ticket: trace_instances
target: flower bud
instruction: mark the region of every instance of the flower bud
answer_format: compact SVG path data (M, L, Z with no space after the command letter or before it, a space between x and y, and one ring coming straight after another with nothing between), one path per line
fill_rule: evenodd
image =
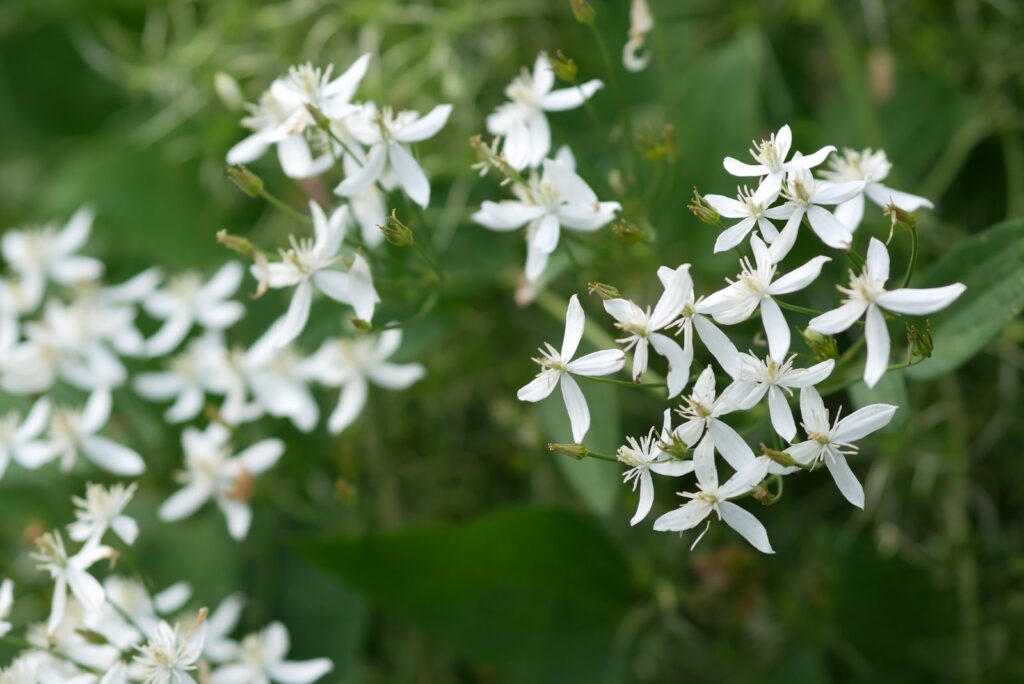
M687 208L694 214L697 219L706 224L713 225L717 225L720 220L718 212L712 208L700 194L695 186L693 192L693 198Z
M658 445L661 450L678 460L688 460L691 456L691 449L673 432L671 435L671 443L659 441Z
M240 165L228 166L227 171L228 176L237 187L250 197L254 198L260 196L263 191L264 186L262 180L244 166Z
M785 467L790 467L796 465L796 462L790 454L786 452L773 449L762 443L760 447L764 456Z
M327 117L317 106L311 103L307 103L306 108L313 118L314 122L318 128L326 131L330 129L331 125L331 121Z
M215 91L224 105L231 109L240 109L244 104L244 97L240 88L236 80L228 73L220 71L214 75L214 85Z
M619 219L612 227L612 232L625 240L628 244L632 245L644 240L647 234L633 223L625 219Z
M908 345L912 356L919 358L930 358L934 349L934 345L930 323L926 321L926 326L924 331L920 331L915 325L907 325L907 335Z
M894 229L897 225L907 229L912 229L916 227L917 222L914 214L899 207L891 202L883 208L883 214L891 219L890 230L889 237L887 241L891 240Z
M384 225L378 227L384 235L385 239L391 244L397 246L406 246L413 243L414 237L412 230L400 221L397 216L394 209Z
M581 444L567 444L549 443L547 446L549 451L570 457L576 460L583 460L588 454L587 448Z
M821 361L838 358L838 349L836 341L834 337L823 335L809 328L802 330L802 335L807 345L815 356L817 360Z
M577 83L578 68L574 60L566 55L561 50L557 50L555 57L549 57L548 60L553 71L560 80L573 84Z
M591 5L585 0L570 0L570 4L575 17L580 23L589 24L594 22L596 13Z
M373 327L371 322L353 316L349 316L348 321L357 331L365 333L371 331Z
M253 259L257 272L258 284L256 292L250 296L253 300L258 299L263 296L269 287L269 262L265 255L249 240L240 236L227 233L224 229L217 232L217 241L232 250Z
M592 282L588 284L588 294L597 294L603 299L617 299L621 297L619 290L615 287L608 284L596 282Z

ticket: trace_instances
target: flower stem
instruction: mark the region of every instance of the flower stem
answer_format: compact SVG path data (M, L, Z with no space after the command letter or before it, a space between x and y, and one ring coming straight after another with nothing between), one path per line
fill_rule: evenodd
M587 458L593 458L599 460L617 463L619 462L618 458L595 452L587 448L585 456Z
M283 212L298 220L308 223L312 222L311 217L306 215L290 206L285 202L268 191L264 188L261 188L259 193L261 197Z
M778 305L783 308L792 311L810 316L820 316L823 312L810 308L788 303L776 298L773 298Z
M918 254L918 237L916 225L912 225L910 228L911 236L911 254L907 269L901 285L902 289L908 287L915 267Z
M591 381L630 387L663 388L667 386L665 382L658 382L652 383L625 381L611 378L595 376L574 375L573 377Z

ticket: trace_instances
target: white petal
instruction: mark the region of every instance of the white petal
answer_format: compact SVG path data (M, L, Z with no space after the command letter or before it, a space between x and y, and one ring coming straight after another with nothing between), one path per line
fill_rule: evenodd
M92 434L101 429L109 419L112 402L110 390L105 387L100 387L92 392L83 410L79 429L82 434Z
M597 91L603 87L603 83L599 80L591 80L576 87L561 89L550 92L541 99L540 106L547 111L563 111L576 108L583 104L585 100L591 98Z
M786 170L809 169L820 165L835 149L833 145L828 145L807 156L795 157L784 164Z
M570 375L564 374L561 379L561 385L562 393L571 424L574 443L581 444L590 426L590 415L586 400L578 385Z
M401 128L395 135L395 139L401 142L408 143L423 141L434 136L445 126L452 110L452 104L442 104L436 106L429 112L412 123Z
M114 474L128 476L140 475L145 469L144 461L137 452L101 436L93 435L86 435L81 437L81 445L83 453L98 466Z
M819 183L812 199L813 204L818 205L834 205L849 201L856 197L862 197L865 186L863 181L857 181L835 182L827 181Z
M237 454L236 458L249 474L260 474L274 465L280 458L284 452L285 447L283 441L276 439L265 439L245 449Z
M540 206L525 203L520 201L506 200L498 203L487 201L483 202L480 211L474 213L472 219L477 223L493 230L511 230L520 228L535 219L545 214L545 208Z
M557 246L560 235L560 227L558 217L554 214L548 213L541 218L537 225L537 229L533 234L530 241L532 247L543 252L550 253L554 251Z
M709 431L699 442L693 452L692 457L695 475L698 483L702 489L710 491L717 489L718 485L718 475L714 460L715 442Z
M873 404L860 409L840 420L833 435L833 440L842 443L852 443L886 426L891 420L898 407L894 405L884 404Z
M877 306L873 305L868 307L866 318L865 333L867 352L867 356L864 373L864 382L869 388L874 386L887 370L890 352L890 340L883 314Z
M852 471L844 455L834 450L830 450L830 453L825 456L824 460L839 490L848 501L859 508L864 509L864 489Z
M767 554L774 553L769 541L766 530L757 518L747 511L728 501L718 503L718 510L723 520L758 550Z
M366 381L361 376L356 376L341 391L338 405L328 419L328 429L333 434L338 434L348 427L360 414L367 398L368 388Z
M653 330L660 330L675 320L682 311L685 301L692 292L692 281L689 274L688 266L681 266L670 281L656 305L650 319L650 325Z
M574 204L592 205L598 202L597 196L581 177L564 165L548 158L544 163L544 179L554 186L563 202Z
M230 165L247 164L261 157L265 154L271 143L267 135L261 131L253 134L245 138L229 149L226 158L226 162Z
M421 207L425 207L429 204L430 192L429 182L419 163L403 145L396 143L391 143L388 148L388 155L392 168L395 172L401 186L410 199Z
M326 658L320 658L301 662L289 661L281 661L274 664L269 668L268 673L273 681L283 684L311 684L321 678L333 669L333 662Z
M740 435L730 426L718 419L713 419L708 422L709 432L719 453L733 469L738 471L747 466L756 459L753 452Z
M791 214L779 236L774 240L770 246L769 251L773 263L780 263L790 252L795 243L802 220L806 213L804 208L800 207Z
M782 312L777 303L770 297L766 297L761 302L761 314L763 326L768 340L769 350L773 359L780 363L789 351L790 343L790 333L788 325Z
M622 350L612 349L594 352L579 358L567 364L567 368L570 373L583 376L603 376L612 374L621 370L625 364L625 356Z
M648 351L649 347L647 338L640 338L634 347L633 352L632 377L635 382L639 382L646 371L648 363Z
M644 470L639 476L640 482L640 489L638 505L636 512L630 521L630 525L634 526L645 518L649 512L653 504L654 498L654 486L652 476L648 470Z
M908 193L894 190L880 183L869 183L865 189L866 194L878 205L884 207L891 203L906 211L915 211L923 207L932 208L933 204L925 198Z
M65 570L69 588L87 612L93 612L102 608L105 598L105 593L101 584L87 572L79 568L69 567Z
M132 545L138 536L139 528L137 521L129 516L121 515L114 518L110 524L115 534L123 540L125 544Z
M724 217L731 218L749 218L751 213L748 207L735 199L726 196L714 194L704 195L704 200L719 214Z
M285 138L277 143L278 158L284 173L290 178L307 178L317 175L330 167L332 161L329 154L314 160L308 142L300 135L293 135Z
M739 371L740 359L737 349L725 334L706 318L696 314L693 318L693 325L702 342L726 373L731 377L736 377Z
M713 510L712 504L700 499L695 499L688 502L679 508L664 514L655 520L653 527L654 531L685 531L695 527L706 518Z
M784 177L784 173L768 173L761 181L757 189L751 199L756 204L767 206L776 200L780 193Z
M806 369L796 369L789 372L780 380L780 384L786 387L795 388L800 388L820 383L830 375L835 365L835 361L830 359L814 365Z
M881 307L895 312L913 315L927 315L947 307L954 301L967 289L961 282L942 287L917 289L913 288L903 288L885 292L879 296L876 301Z
M813 205L807 209L807 218L814 233L827 245L835 249L849 249L852 243L852 234L831 212L817 205Z
M345 179L335 188L335 193L344 196L350 196L359 195L366 191L381 176L387 156L387 150L383 144L376 144L371 147L367 156L366 160L356 173L346 175Z
M730 250L740 244L749 233L757 221L752 217L747 217L724 231L717 237L714 247L714 252L718 253Z
M788 294L805 288L819 276L822 268L832 258L825 256L819 256L813 258L804 264L785 275L780 277L773 282L770 289L772 295Z
M171 522L183 519L192 515L210 498L211 494L206 486L196 483L191 483L171 495L158 509L158 516L161 521Z
M563 360L570 360L575 354L582 336L585 324L585 315L577 295L575 293L570 299L567 308L564 334L560 354Z
M668 393L670 399L680 394L687 384L693 355L691 346L688 352L672 339L659 333L652 333L649 338L652 346L656 352L667 359L669 364L669 370L667 375Z
M561 375L559 372L552 369L546 369L526 385L520 388L517 393L517 397L520 401L537 402L542 400L549 396L558 383Z
M307 281L303 281L298 284L294 292L288 309L276 331L274 346L280 348L286 346L298 337L306 326L310 312L312 296L312 285Z
M837 219L851 232L858 228L863 218L865 204L863 195L858 195L838 205L833 212Z
M426 373L426 369L421 365L416 363L404 364L380 363L366 369L371 381L381 387L398 390L407 388L422 378Z
M728 499L740 496L748 492L765 478L772 462L764 457L758 457L737 469L736 473L723 485L718 490L718 499Z
M48 398L42 397L35 402L32 406L22 423L18 428L15 435L17 441L22 442L34 439L40 435L46 427L51 414L51 403Z
M246 537L251 525L252 515L251 509L247 504L229 499L223 498L218 500L218 504L225 516L230 536L236 540L240 540Z
M888 280L890 273L890 258L886 246L873 236L870 240L866 258L866 269L868 274L872 279L883 282Z
M793 416L784 392L774 385L769 390L769 407L771 422L777 434L787 442L792 441L796 434L796 427Z
M731 157L726 157L723 161L723 165L726 171L733 176L744 177L755 177L764 175L768 173L768 168L760 164L754 165L741 162Z
M835 309L824 313L811 319L808 324L809 328L822 334L829 335L835 334L846 330L856 322L866 311L868 304L861 299L847 302Z
M603 305L607 313L613 317L619 323L626 325L642 325L645 321L646 317L644 311L634 303L626 299L620 298L611 299L605 300Z
M821 396L813 386L801 388L800 397L800 402L802 422L808 431L820 434L826 434L830 432L830 427L827 413Z

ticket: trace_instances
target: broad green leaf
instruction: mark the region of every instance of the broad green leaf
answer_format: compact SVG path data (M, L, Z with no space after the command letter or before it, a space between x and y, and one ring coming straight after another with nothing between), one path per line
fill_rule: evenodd
M566 510L536 507L509 508L465 523L351 537L300 541L297 548L304 556L370 598L380 609L411 624L446 650L469 661L495 669L500 682L623 682L618 663L611 663L615 630L631 604L633 584L627 563L605 533L587 518Z
M591 510L603 515L611 512L621 487L621 468L602 460L588 458L581 461L558 455L554 455L558 467L572 487ZM587 399L591 414L591 427L584 441L587 446L597 452L609 455L614 454L621 442L620 415L617 388L611 384L589 381L583 377L578 381ZM550 397L537 407L545 437L551 442L570 443L572 439L570 424L560 392L556 390Z
M908 376L918 380L934 378L955 369L977 353L996 336L1004 327L1024 310L1024 221L1014 220L991 227L953 248L931 267L922 279L922 285L935 286L960 281L969 288L949 309L931 317L935 348L931 358L906 370Z

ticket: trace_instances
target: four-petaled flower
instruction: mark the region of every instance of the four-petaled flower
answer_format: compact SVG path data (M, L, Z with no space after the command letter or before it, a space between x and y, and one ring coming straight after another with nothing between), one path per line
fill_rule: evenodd
M792 394L792 388L801 388L815 385L821 382L831 374L835 364L834 360L829 359L805 369L793 368L795 354L781 363L769 356L762 360L751 353L741 355L740 371L735 380L734 384L738 393L747 395L740 401L740 409L747 410L757 404L767 394L771 422L777 434L788 442L792 441L796 434L796 427L786 394Z
M640 491L637 511L629 523L634 526L645 518L653 505L654 491L652 472L664 476L678 477L692 472L694 468L693 461L677 459L663 450L659 440L671 439L670 410L665 411L665 426L659 439L656 435L653 427L647 435L640 438L627 437L627 444L619 448L616 454L618 460L630 468L623 474L623 482L628 483L632 482L634 492L639 484Z
M758 164L748 164L729 157L725 158L723 164L726 172L739 177L761 177L760 183L752 198L753 203L765 206L771 204L779 195L786 174L791 171L814 168L822 163L836 147L830 145L823 147L814 153L806 156L795 155L791 160L786 160L792 145L792 133L789 125L784 125L776 134L772 134L768 140L752 143L751 155Z

